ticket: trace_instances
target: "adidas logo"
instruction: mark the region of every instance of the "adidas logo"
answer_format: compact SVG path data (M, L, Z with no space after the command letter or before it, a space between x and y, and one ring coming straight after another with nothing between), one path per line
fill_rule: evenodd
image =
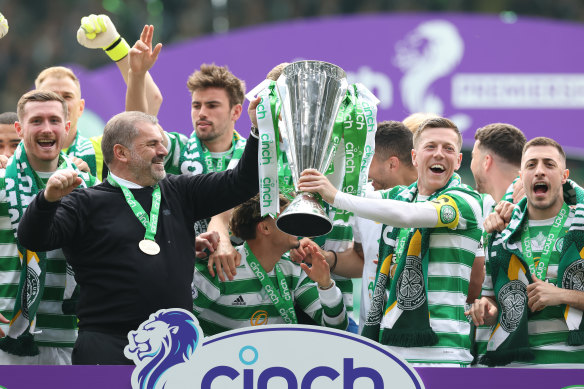
M236 305L241 306L246 305L246 303L241 295L239 297L235 299L232 303L232 305Z

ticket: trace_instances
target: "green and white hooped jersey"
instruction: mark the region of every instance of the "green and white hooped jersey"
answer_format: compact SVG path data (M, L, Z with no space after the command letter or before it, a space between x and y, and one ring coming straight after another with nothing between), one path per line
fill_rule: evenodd
M237 328L271 324L285 324L283 319L265 291L260 281L255 275L251 269L243 246L238 246L237 250L242 254L241 262L234 280L222 282L217 277L211 277L209 273L205 262L197 262L195 266L195 274L193 284L193 310L206 336ZM320 292L315 282L309 279L300 266L290 261L286 254L278 263L284 275L296 307L302 310L318 323L325 326L344 330L347 326L348 322L340 291L335 288ZM277 285L276 272L273 270L267 274L273 284Z
M186 135L175 132L165 132L168 142L168 149L167 147L168 154L165 159L165 169L166 173L176 175L181 174L179 161L181 154L184 150L186 146L188 141L188 137Z
M550 306L536 313L529 312L528 323L529 345L535 355L535 359L528 362L517 362L507 365L507 367L517 367L539 365L548 365L559 364L563 367L578 368L584 367L584 346L568 346L566 342L568 335L568 329L564 317L564 305ZM529 227L531 239L531 245L534 261L539 261L547 237L555 218L529 221ZM556 285L559 265L559 255L552 255L547 270L546 281ZM553 248L553 252L559 254L563 246L563 237L572 224L574 217L574 210L572 210ZM486 276L483 285L483 296L494 297L490 263L487 256L486 267ZM520 241L516 246L522 251L522 246Z
M62 309L65 290L74 287L71 283L73 277L67 277L68 267L62 249L47 252L47 271L43 295L37 313L37 323L35 331L41 331L34 336L37 345L48 347L72 347L77 337L77 319L75 315L64 315ZM9 203L6 196L5 169L0 169L0 313L8 319L12 318L15 299L17 294L22 266L18 255L18 251L10 221L9 210ZM38 173L44 183L48 182L48 176ZM6 334L8 331L8 325L0 324Z
M473 359L470 353L470 325L464 313L472 265L479 248L482 231L478 223L482 220L482 206L478 200L465 192L452 189L445 194L455 202L458 210L458 224L452 228L442 227L432 229L430 236L427 294L431 328L437 335L439 340L436 345L427 347L405 347L387 346L410 363L423 364L455 364L463 366L469 365ZM382 233L382 239L387 239L391 231L389 226ZM418 201L424 200L418 195Z
M329 219L332 221L333 225L331 232L323 236L314 238L313 241L318 244L323 250L332 250L338 253L348 250L353 241L353 230L352 225L354 216L347 222L334 219L334 208L331 207L328 213ZM353 318L353 282L351 278L347 278L333 273L331 276L342 293L344 303L350 317Z

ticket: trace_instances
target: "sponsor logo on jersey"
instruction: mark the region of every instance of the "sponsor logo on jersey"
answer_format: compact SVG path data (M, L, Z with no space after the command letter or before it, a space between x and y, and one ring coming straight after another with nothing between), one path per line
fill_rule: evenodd
M250 321L250 325L253 326L267 325L268 323L268 315L267 311L263 310L259 310L255 312L251 315Z

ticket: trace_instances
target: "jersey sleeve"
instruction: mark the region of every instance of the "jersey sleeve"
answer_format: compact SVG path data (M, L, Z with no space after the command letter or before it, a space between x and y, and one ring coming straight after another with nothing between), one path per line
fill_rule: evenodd
M483 215L482 204L479 195L468 191L455 189L449 191L430 202L436 209L438 216L437 227L445 227L458 230L468 230L475 229L482 230L482 219Z
M315 282L311 280L303 271L302 275L294 292L295 296L295 300L299 307L317 323L323 326L345 330L348 326L348 316L343 301L342 294L336 285L327 290L320 290Z
M219 284L220 282L217 276L213 277L211 276L207 267L207 261L196 261L192 287L193 307L194 312L198 314L202 310L208 308L219 298L221 293Z
M183 151L186 147L188 139L185 135L175 132L165 132L164 135L166 136L168 143L168 154L165 158L165 169L167 173L174 174L180 174L180 168L179 164L181 155Z

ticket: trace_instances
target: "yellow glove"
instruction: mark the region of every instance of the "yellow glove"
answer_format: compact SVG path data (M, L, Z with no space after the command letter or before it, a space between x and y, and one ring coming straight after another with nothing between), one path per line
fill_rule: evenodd
M8 32L9 28L7 19L0 13L0 39L5 36Z
M119 34L110 18L106 15L98 15L92 14L81 19L81 24L77 32L77 40L82 46L93 49L102 48L113 61L118 61L126 57L129 51L130 47L126 41Z

